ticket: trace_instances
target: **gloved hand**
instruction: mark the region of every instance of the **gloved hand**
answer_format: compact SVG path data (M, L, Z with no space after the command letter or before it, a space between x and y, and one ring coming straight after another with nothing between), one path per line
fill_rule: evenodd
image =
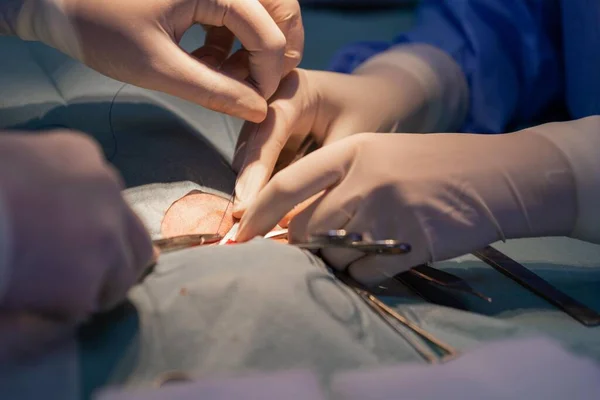
M128 206L121 195L122 184L117 174L104 160L102 154L92 140L82 135L63 131L47 134L5 133L0 135L0 230L8 232L0 242L0 268L3 273L4 293L0 295L0 304L4 312L23 312L77 322L81 321L91 313L111 308L124 299L126 293L152 261L153 251L149 235L141 222Z
M557 146L534 130L496 136L457 134L359 134L315 151L275 175L242 217L237 241L245 241L266 232L297 204L322 191L326 192L293 218L289 226L292 243L302 241L310 234L336 229L364 233L367 239L395 239L412 244L412 253L399 256L367 255L351 250L327 249L323 251L324 257L334 268L348 268L353 277L364 284L374 284L422 263L444 260L465 254L502 239L537 236L568 235L573 229L577 212L575 180L569 163Z
M118 80L150 89L162 91L199 104L208 108L252 121L262 121L266 112L266 101L275 91L282 77L298 65L302 56L304 37L299 5L297 0L139 0L24 0L15 26L16 34L23 39L41 41L81 61L103 74ZM189 55L178 46L181 37L193 24L203 24L208 31L204 46ZM236 35L245 49L228 58Z
M419 91L418 84L407 74L387 74L351 75L328 72L297 69L284 78L279 88L271 100L266 118L261 124L247 123L242 127L232 167L240 173L236 189L236 204L233 215L240 217L245 209L254 199L270 178L277 164L293 156L310 133L319 145L326 145L349 135L362 132L390 132L399 120L408 120L416 111L418 102L411 102ZM400 85L405 90L397 90Z
M11 362L31 359L37 355L43 354L60 340L63 340L76 332L76 327L72 321L68 321L28 312L10 312L2 311L0 314L0 341L3 345L0 348L0 366L7 365L15 366Z
M351 75L298 69L285 78L270 102L267 118L258 126L247 122L242 129L233 162L233 168L240 173L236 188L236 204L233 214L239 218L270 178L275 168L288 163L310 133L319 145L327 145L352 134L366 132L432 132L458 129L466 111L467 93L460 68L446 54L429 46L402 46L370 60ZM445 81L452 81L454 85L450 86Z

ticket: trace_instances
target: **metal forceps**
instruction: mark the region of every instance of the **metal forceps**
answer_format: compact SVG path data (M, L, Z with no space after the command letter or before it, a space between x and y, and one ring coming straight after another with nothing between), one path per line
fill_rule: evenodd
M395 331L406 339L409 344L428 362L432 364L449 361L460 355L457 349L439 339L432 334L402 315L379 299L371 293L346 272L331 270L334 276L351 289L386 323ZM428 346L422 342L411 337L398 326L398 324L402 325L427 343L434 346L438 351L434 351Z
M192 234L168 237L166 238L154 240L153 245L157 247L162 253L165 253L186 248L210 244L218 243L222 238L221 234L212 233L208 234Z
M343 283L350 288L375 312L394 330L405 338L417 352L421 354L428 362L435 363L453 358L458 355L458 351L397 312L372 294L346 272L330 271ZM362 234L340 230L332 230L321 234L311 235L307 243L293 244L307 250L320 250L324 248L346 248L358 250L370 254L397 255L408 254L411 250L410 244L390 239L386 240L364 241ZM442 354L441 359L426 345L410 337L397 325L399 324L403 326L439 350Z
M391 239L369 241L365 241L362 234L351 232L342 229L340 230L331 230L324 233L311 235L306 243L292 243L296 246L308 250L320 250L324 248L345 248L357 250L369 254L377 254L398 255L410 253L411 249L410 244Z

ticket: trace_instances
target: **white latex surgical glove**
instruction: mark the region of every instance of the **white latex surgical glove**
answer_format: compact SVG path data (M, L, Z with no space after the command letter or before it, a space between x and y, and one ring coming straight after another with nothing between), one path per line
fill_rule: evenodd
M412 244L412 251L406 255L365 255L356 251L329 248L323 251L324 258L336 269L348 268L353 277L364 284L374 284L420 264L448 259L474 251L496 241L512 238L570 235L573 231L578 210L575 178L570 163L558 146L536 131L547 129L542 127L499 136L460 134L362 134L353 136L317 150L276 174L243 216L237 238L240 242L266 232L298 204L321 192L325 192L292 219L289 228L292 242L305 241L308 235L334 229L344 229L365 234L367 239L395 239Z
M302 56L304 37L299 5L297 0L63 0L24 0L13 29L21 39L41 41L83 62L99 72L112 78L146 88L166 92L209 108L251 121L262 121L266 113L266 101L275 91L282 77L298 65ZM194 24L202 24L207 30L206 43L191 55L182 50L178 44L184 33ZM242 44L244 49L229 56L236 36Z
M0 306L3 313L39 315L54 319L76 323L86 318L89 314L111 308L124 299L127 292L153 260L152 242L144 226L121 196L122 183L116 172L106 163L98 146L86 136L69 132L59 131L39 134L13 133L0 133L0 266L1 277Z
M242 129L233 162L233 168L240 173L236 188L236 204L233 214L239 218L278 168L289 163L310 133L319 146L327 145L352 134L364 132L431 132L457 130L465 115L467 100L467 87L460 69L445 53L427 45L411 45L396 48L370 60L350 75L345 74L297 69L286 77L270 101L267 117L259 126L253 123L246 123Z

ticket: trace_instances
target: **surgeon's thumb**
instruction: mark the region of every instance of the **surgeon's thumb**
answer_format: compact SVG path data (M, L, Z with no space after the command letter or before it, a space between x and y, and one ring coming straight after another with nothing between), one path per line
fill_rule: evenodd
M149 88L167 93L195 103L212 110L254 122L261 122L267 116L267 102L256 89L246 82L238 80L218 70L187 53L173 43L168 43L157 51L148 76L144 77L142 84Z
M256 198L261 189L266 185L270 177L270 171L262 162L256 162L249 165L241 173L235 188L236 196L233 212L234 218L240 219L250 205Z

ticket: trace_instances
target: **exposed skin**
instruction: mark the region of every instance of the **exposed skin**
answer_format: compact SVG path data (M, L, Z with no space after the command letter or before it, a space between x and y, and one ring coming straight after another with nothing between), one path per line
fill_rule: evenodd
M175 201L164 215L161 227L161 232L164 237L175 236L189 234L212 233L216 232L221 235L225 235L235 223L232 214L232 206L227 207L229 200L216 195L195 191ZM223 218L226 207L227 211L225 217Z
M161 232L163 237L167 237L190 234L211 233L217 232L221 235L225 235L232 227L236 220L233 216L233 208L228 199L215 195L198 191L193 191L173 203L164 215L161 225ZM303 209L302 204L285 217L273 230L278 230L282 227L286 227L288 222L292 219L295 214ZM287 238L272 239L282 243L288 243Z

